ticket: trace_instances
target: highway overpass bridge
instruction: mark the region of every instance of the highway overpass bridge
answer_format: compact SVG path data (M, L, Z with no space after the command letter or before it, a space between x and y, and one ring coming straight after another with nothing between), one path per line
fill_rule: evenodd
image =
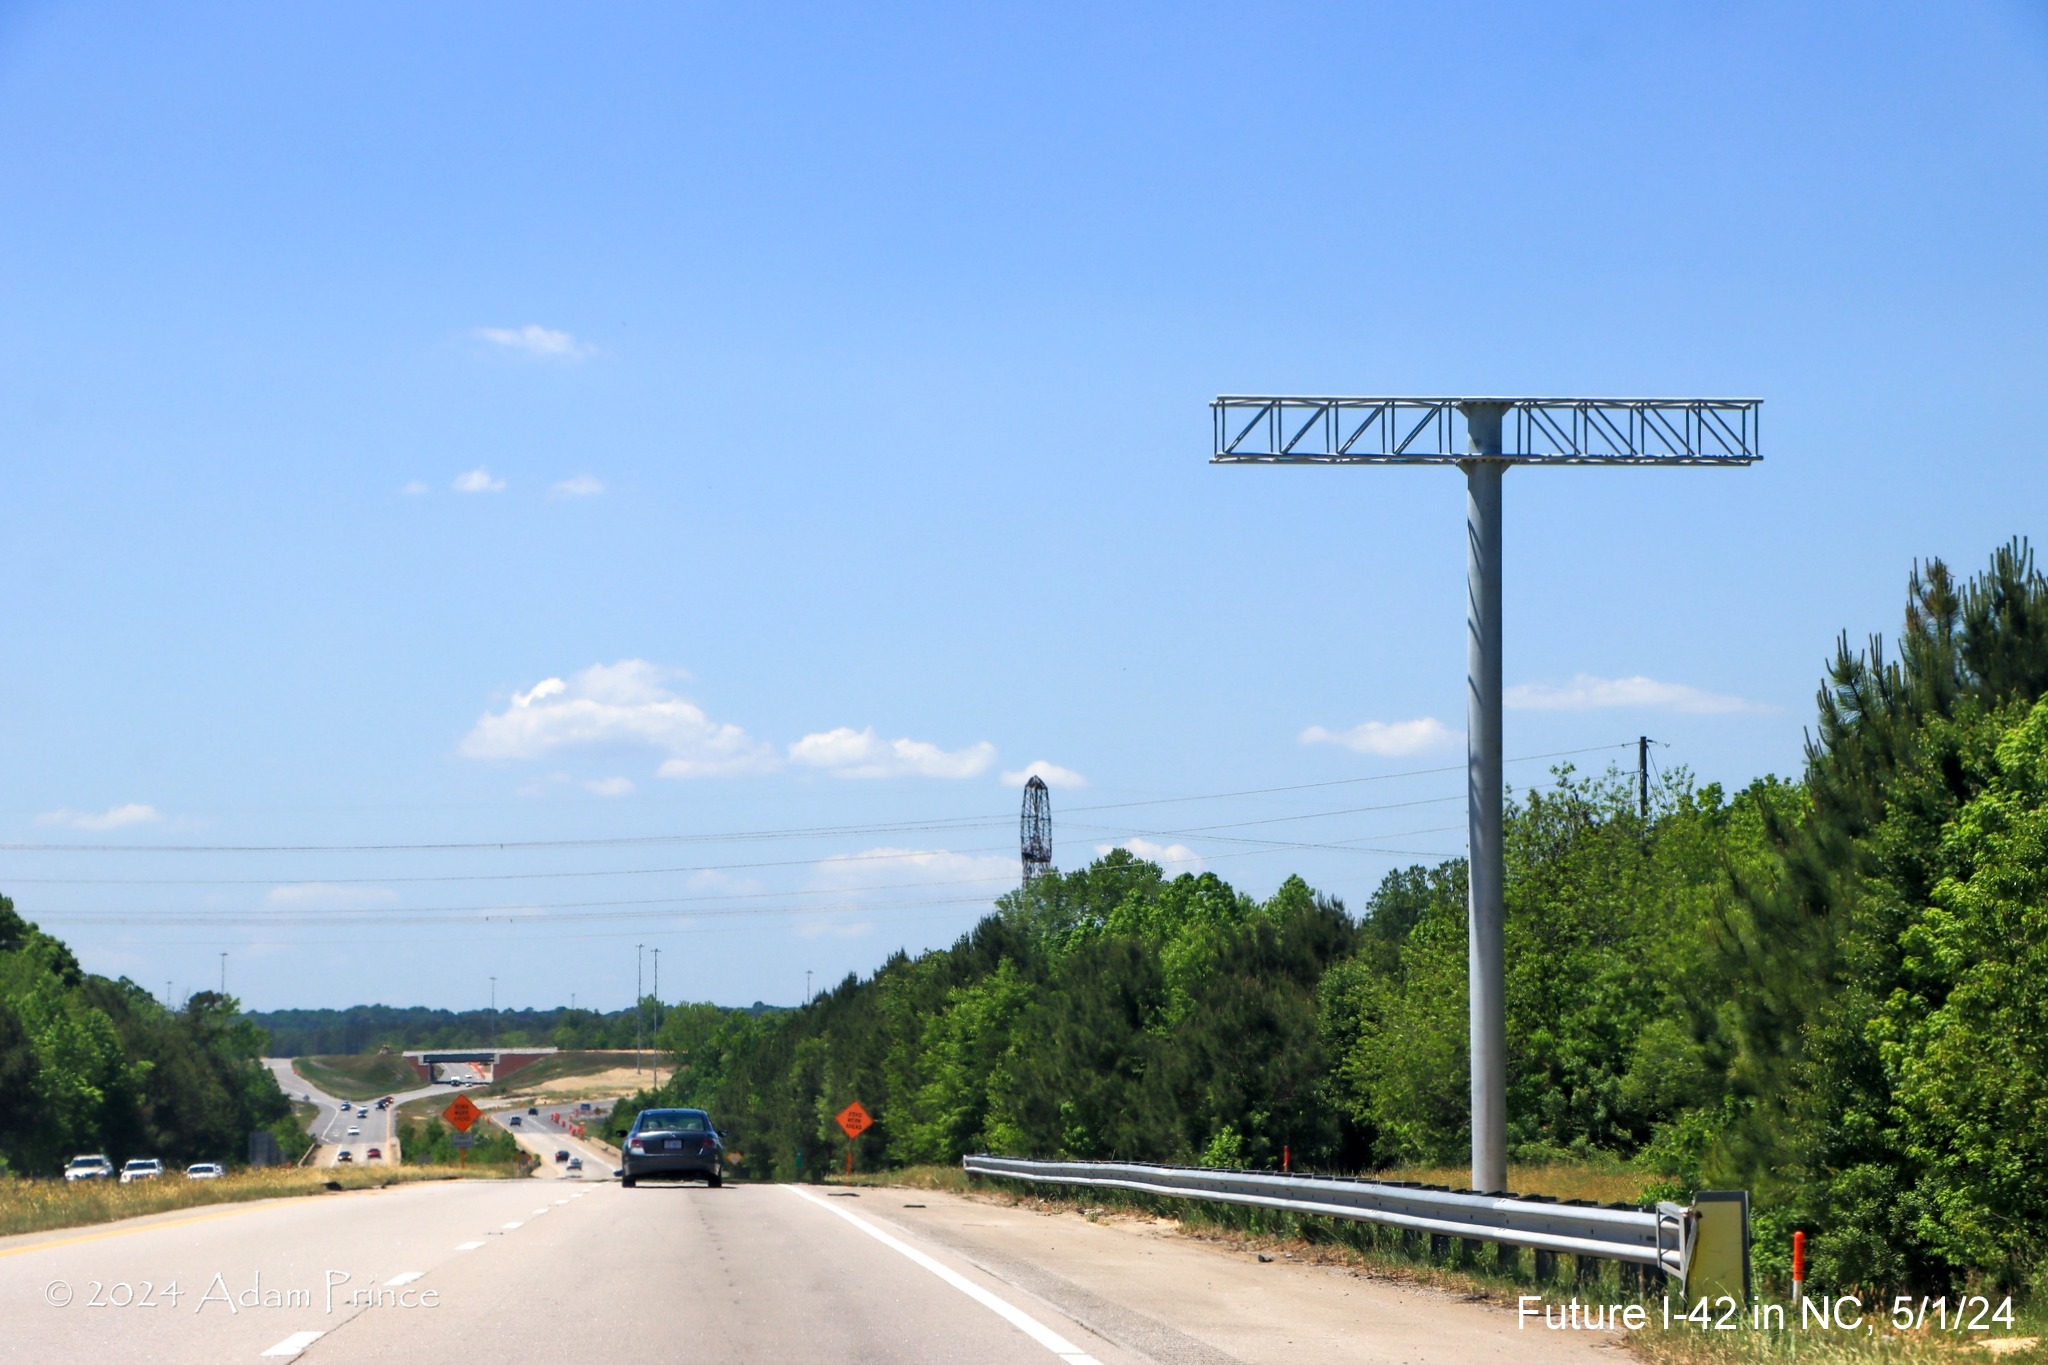
M503 1079L543 1057L556 1053L558 1049L551 1047L521 1047L502 1049L486 1048L482 1049L468 1048L407 1051L403 1055L425 1082L432 1083L446 1078L439 1069L445 1066L474 1067L487 1082Z

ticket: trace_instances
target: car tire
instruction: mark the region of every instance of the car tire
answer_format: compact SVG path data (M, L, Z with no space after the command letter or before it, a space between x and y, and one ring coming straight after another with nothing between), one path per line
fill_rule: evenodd
M722 1173L714 1171L707 1176L707 1186L714 1189L722 1187Z
M629 1176L621 1177L622 1187L629 1189L634 1188L636 1184L635 1178Z

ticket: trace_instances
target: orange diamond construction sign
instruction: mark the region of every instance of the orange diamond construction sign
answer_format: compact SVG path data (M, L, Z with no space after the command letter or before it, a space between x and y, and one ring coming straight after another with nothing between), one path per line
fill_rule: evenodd
M465 1132L472 1126L481 1115L481 1110L466 1096L459 1096L442 1111L442 1117L458 1130Z
M859 1102L855 1101L837 1114L836 1121L850 1139L856 1139L873 1124L874 1120Z

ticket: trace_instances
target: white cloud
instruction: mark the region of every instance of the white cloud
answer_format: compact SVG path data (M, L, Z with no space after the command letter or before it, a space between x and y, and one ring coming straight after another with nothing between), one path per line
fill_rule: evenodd
M809 735L789 746L788 755L792 762L820 768L846 778L880 778L912 776L959 779L977 776L994 764L996 749L985 741L963 749L948 752L930 743L903 738L881 741L872 728L856 731L846 726Z
M133 825L162 822L163 816L152 806L136 802L113 807L102 813L73 811L67 808L39 814L34 819L35 825L58 826L96 832L108 831Z
M594 496L604 492L605 486L600 480L587 474L582 474L556 483L551 488L549 494L550 498L569 498Z
M1328 743L1347 748L1359 754L1381 756L1405 756L1444 746L1455 740L1455 734L1432 716L1413 720L1392 722L1368 721L1344 731L1332 731L1318 725L1307 727L1298 738L1304 744Z
M1688 714L1729 714L1765 712L1771 709L1738 697L1713 693L1683 684L1663 682L1639 675L1617 679L1605 679L1582 673L1563 686L1527 683L1507 688L1502 701L1508 709L1573 711L1603 709L1633 709L1660 710Z
M1106 855L1116 848L1124 848L1139 858L1159 864L1168 875L1177 875L1182 872L1201 872L1205 866L1204 860L1183 844L1161 845L1141 837L1134 837L1117 844L1101 844L1094 847L1098 857Z
M480 467L457 476L452 485L455 491L466 493L498 492L505 490L506 484L503 479L494 478L485 468Z
M424 482L416 479L409 481L401 487L400 492L407 496L418 496L426 494L430 491L429 486Z
M636 784L629 778L622 776L613 776L600 779L585 781L581 784L584 789L596 795L607 797L616 797L630 795L636 791Z
M570 747L631 747L651 749L667 756L658 770L661 776L687 778L759 771L776 766L774 750L752 739L739 726L711 722L698 706L673 691L668 684L687 675L642 660L628 659L609 665L594 665L568 678L546 678L524 693L515 693L504 710L482 716L460 746L464 756L487 759L534 759Z
M964 854L947 850L915 850L883 846L848 855L834 855L813 865L811 881L812 890L854 893L878 887L894 887L921 882L952 884L985 881L1000 887L1017 881L1021 867L1016 856Z
M1021 771L1013 772L1006 771L1001 774L1001 782L1004 786L1022 788L1030 777L1037 776L1051 789L1070 789L1087 787L1089 783L1085 777L1074 771L1043 760L1033 762Z
M516 328L499 328L485 327L475 329L475 336L496 346L541 358L572 360L583 359L595 350L569 333L535 324Z
M296 909L360 909L392 904L398 900L398 894L389 888L323 883L298 883L277 885L265 894L265 904L274 907Z

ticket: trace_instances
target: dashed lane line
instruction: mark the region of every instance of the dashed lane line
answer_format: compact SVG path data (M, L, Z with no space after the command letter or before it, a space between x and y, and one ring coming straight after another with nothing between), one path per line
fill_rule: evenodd
M1096 1359L1046 1325L1001 1297L977 1284L871 1222L795 1185L783 1185L785 1189L849 1223L918 1265L1004 1319L1059 1357L1068 1365L1101 1365Z
M514 1221L508 1222L502 1225L502 1230L507 1231L516 1230L523 1226L523 1222Z
M417 1280L423 1277L424 1272L418 1271L407 1271L391 1277L383 1282L383 1287L399 1287Z
M482 1241L470 1241L456 1246L454 1250L461 1251L470 1251L481 1248L486 1244Z
M313 1343L325 1335L324 1331L309 1330L294 1333L260 1354L264 1357L293 1358L299 1355Z

